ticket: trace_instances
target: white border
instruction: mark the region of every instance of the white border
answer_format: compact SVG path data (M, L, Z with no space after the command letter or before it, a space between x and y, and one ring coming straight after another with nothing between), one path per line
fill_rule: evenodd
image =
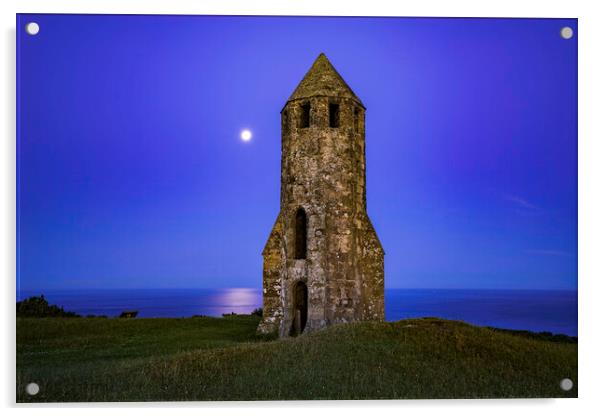
M602 22L594 0L539 1L515 0L497 1L469 0L388 1L384 0L357 1L353 0L253 1L133 0L28 0L1 2L3 36L1 62L3 98L0 102L0 122L3 132L0 150L0 178L2 202L0 206L0 228L2 235L0 250L0 263L3 267L2 315L3 339L1 343L2 374L0 378L1 404L14 407L15 392L15 182L15 13L177 14L302 15L419 16L464 17L550 17L579 18L579 294L579 399L551 400L495 400L343 402L291 402L150 404L56 405L36 406L46 414L81 413L83 407L92 414L105 414L108 407L122 407L110 411L121 414L131 414L134 407L144 407L147 414L164 414L168 407L189 413L210 412L214 414L272 414L340 413L359 415L376 406L381 413L394 414L420 411L434 414L469 415L506 415L510 413L544 413L552 415L587 414L600 406L601 369L600 356L602 311L598 299L602 293L602 272L599 260L602 255L601 233L602 200L599 193L602 188L602 166L600 162L602 135L600 124L602 106L600 102L602 70ZM19 406L32 410L33 406Z

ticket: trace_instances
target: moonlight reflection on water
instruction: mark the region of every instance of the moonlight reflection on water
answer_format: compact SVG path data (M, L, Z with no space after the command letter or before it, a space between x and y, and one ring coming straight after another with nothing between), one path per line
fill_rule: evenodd
M490 290L386 289L385 294L385 317L389 322L405 318L432 317L460 320L477 325L558 333L577 336L577 291ZM225 289L174 289L80 290L43 292L49 302L84 316L88 314L118 316L123 310L139 310L139 317L189 317L195 315L220 316L227 313L248 314L262 305L262 290L250 288L229 288ZM18 296L19 300L32 296L39 296L41 292L23 292Z

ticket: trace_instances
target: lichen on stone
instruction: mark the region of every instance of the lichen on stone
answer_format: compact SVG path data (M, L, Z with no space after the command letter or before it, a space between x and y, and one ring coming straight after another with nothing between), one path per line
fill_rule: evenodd
M277 332L280 337L299 332L310 332L332 324L368 320L384 321L384 251L366 211L365 148L365 107L324 55L321 53L282 109L282 147L280 211L263 251L263 277L264 295L263 318L258 328L261 333ZM299 258L296 215L301 208L307 219L303 235L306 239L302 258ZM338 111L335 118L328 111ZM336 127L330 124L336 119Z

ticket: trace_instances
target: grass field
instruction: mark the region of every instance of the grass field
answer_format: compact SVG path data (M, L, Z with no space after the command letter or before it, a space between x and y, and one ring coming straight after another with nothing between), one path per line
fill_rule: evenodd
M145 319L61 318L17 318L17 402L223 400L349 399L544 397L577 397L577 343L556 342L468 325L460 322L426 318L386 323L361 323L336 326L296 338L272 341L259 340L254 334L259 317L242 315L221 318ZM569 393L560 390L559 383L562 378L571 378L576 385ZM27 396L24 388L31 381L41 385L37 396Z

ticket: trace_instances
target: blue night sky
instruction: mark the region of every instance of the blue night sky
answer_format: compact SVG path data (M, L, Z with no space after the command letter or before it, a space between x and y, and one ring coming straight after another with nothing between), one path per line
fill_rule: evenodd
M262 249L279 210L280 172L280 109L319 53L323 51L366 106L367 186L368 211L385 249L385 280L387 288L508 288L575 289L577 285L577 36L567 41L558 34L564 25L577 30L576 19L283 18L271 17L19 15L18 20L18 276L21 289L196 287L261 287ZM38 36L28 36L22 27L31 20L41 24ZM254 132L248 144L239 139L244 127Z

